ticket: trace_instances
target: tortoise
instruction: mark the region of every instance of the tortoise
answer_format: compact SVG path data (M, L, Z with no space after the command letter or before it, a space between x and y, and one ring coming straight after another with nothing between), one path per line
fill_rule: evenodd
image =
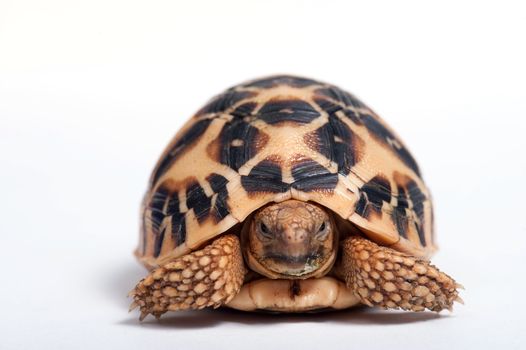
M423 180L417 163L395 132L373 111L353 95L333 85L301 77L282 75L253 80L233 87L214 98L194 115L175 136L162 155L151 176L148 190L142 203L142 228L136 258L151 271L130 293L134 300L129 310L140 307L142 321L149 313L159 318L164 312L225 306L247 311L296 312L347 308L360 304L384 308L418 311L452 309L454 301L461 302L456 281L430 264L428 258L436 250L431 195Z

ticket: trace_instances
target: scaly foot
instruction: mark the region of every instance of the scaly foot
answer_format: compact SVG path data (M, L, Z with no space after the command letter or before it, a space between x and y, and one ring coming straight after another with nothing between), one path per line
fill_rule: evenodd
M455 280L432 265L428 261L405 254L386 247L382 247L366 239L355 236L347 239L342 243L343 252L342 269L347 287L354 291L364 304L386 308L420 311L427 309L438 312L444 309L451 309L455 301L463 303L458 294L457 288L463 288Z

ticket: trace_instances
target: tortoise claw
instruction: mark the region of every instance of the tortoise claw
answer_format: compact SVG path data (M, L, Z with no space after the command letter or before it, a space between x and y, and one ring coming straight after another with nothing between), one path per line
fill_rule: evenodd
M142 322L149 314L150 313L146 311L142 311L140 317L139 316L139 321L141 321Z
M133 301L129 308L129 311L127 312L130 312L137 308L138 306L139 308L139 303L135 301Z

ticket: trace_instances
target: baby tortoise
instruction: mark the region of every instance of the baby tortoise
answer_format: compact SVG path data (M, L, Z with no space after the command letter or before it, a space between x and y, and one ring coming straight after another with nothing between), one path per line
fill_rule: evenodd
M451 309L454 302L461 302L455 280L431 265L427 258L435 251L431 197L416 162L398 136L369 108L354 96L332 85L309 79L290 76L273 76L232 87L213 99L185 124L166 149L153 172L142 206L142 230L136 256L151 271L130 293L134 300L130 309L140 307L142 321L149 313L159 318L164 312L225 306L241 310L265 310L283 312L301 312L328 308L341 309L360 304L385 308L417 311Z

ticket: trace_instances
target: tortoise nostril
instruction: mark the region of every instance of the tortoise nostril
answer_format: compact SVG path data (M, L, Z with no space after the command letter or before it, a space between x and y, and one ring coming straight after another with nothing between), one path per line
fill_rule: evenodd
M307 238L308 234L302 229L295 229L291 230L288 230L284 232L282 237L289 243L297 243L304 242Z

